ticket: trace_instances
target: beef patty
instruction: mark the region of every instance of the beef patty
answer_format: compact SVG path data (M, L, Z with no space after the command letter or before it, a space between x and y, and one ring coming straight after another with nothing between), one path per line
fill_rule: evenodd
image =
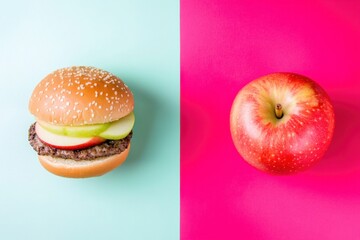
M132 132L124 138L119 140L108 140L98 145L83 149L73 150L66 150L54 148L42 142L38 137L35 130L35 123L30 126L28 139L30 143L34 150L38 152L38 155L42 155L56 157L65 159L82 160L92 160L97 158L106 157L113 155L118 154L124 151L128 146L132 137Z

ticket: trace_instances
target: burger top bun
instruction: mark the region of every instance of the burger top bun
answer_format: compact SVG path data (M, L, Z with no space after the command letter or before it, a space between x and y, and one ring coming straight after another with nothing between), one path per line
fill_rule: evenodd
M55 71L46 76L35 88L30 98L29 105L29 111L38 119L56 125L61 125L76 126L88 124L99 124L117 120L127 115L134 110L134 101L133 94L120 78L106 71L92 67L82 66L75 66L73 67L63 68Z

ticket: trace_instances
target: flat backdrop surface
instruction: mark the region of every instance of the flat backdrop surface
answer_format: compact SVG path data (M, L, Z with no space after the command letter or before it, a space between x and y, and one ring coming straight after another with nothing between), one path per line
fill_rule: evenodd
M6 239L151 239L178 239L179 232L179 1L146 0L121 1L14 1L0 1L0 106L1 112L0 123L2 135L0 142L1 155L0 162L0 239ZM136 120L131 152L126 162L116 170L102 177L79 180L67 179L55 176L44 170L37 161L37 156L27 141L27 129L34 120L27 110L28 100L35 85L46 75L55 69L72 65L89 65L105 69L121 77L133 91L135 98L135 110Z
M242 239L291 240L316 239L360 239L360 159L359 155L360 139L360 2L355 0L341 1L329 0L295 1L275 0L271 1L231 0L181 0L181 240ZM229 128L229 115L232 102L240 88L252 80L268 73L280 71L296 72L312 78L326 89L333 101L336 117L336 127L332 144L322 161L311 170L292 176L271 176L255 170L242 160L232 143Z

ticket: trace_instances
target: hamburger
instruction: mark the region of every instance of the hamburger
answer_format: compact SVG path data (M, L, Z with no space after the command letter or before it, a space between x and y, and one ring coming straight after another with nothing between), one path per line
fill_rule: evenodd
M34 89L29 101L29 111L36 118L36 122L30 125L28 138L31 146L38 154L38 158L42 166L50 172L63 177L82 178L100 176L116 168L125 161L129 153L133 127L135 121L134 112L134 100L132 92L122 80L109 72L94 67L80 66L58 69L46 76Z

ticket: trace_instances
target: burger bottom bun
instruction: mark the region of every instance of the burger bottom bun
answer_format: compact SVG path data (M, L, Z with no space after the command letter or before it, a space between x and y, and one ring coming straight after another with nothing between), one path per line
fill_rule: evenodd
M78 160L78 161L70 159L57 158L49 156L38 156L40 162L42 166L50 172L56 175L64 177L73 178L86 178L91 177L100 176L114 169L123 163L126 159L128 155L130 148L130 144L127 149L119 154L113 155L108 157L100 158L93 160Z

